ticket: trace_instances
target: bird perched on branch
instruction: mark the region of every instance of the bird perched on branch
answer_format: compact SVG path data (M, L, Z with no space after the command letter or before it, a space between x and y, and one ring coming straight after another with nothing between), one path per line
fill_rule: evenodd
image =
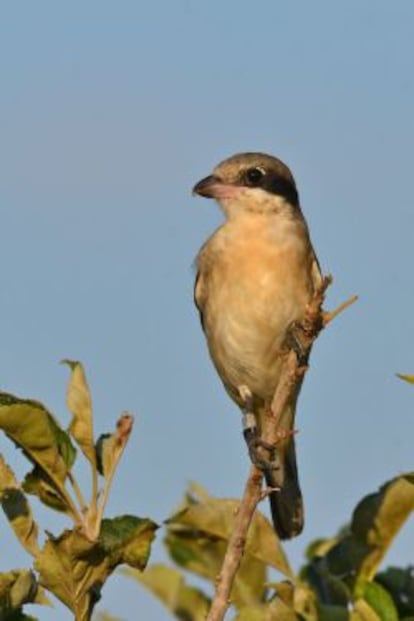
M254 448L261 446L260 433L264 414L271 404L281 374L282 356L292 326L303 318L306 307L322 280L320 268L310 240L308 228L300 207L295 181L288 167L277 158L261 153L241 153L224 160L207 176L195 185L193 193L217 200L225 216L225 221L202 246L197 258L197 273L195 287L195 301L213 362L227 392L243 411L245 431L253 461L262 467L268 485L276 490L269 495L275 530L281 538L290 538L299 534L303 527L303 502L298 480L294 436L294 423L296 404L300 386L279 421L280 440L271 461L260 460Z

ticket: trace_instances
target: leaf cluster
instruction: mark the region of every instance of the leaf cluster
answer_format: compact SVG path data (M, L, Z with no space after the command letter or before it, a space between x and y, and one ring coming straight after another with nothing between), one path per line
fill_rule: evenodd
M257 511L250 528L240 569L236 577L231 595L232 617L235 621L346 621L414 621L414 574L412 568L402 569L391 568L384 572L379 572L379 567L396 534L414 509L414 473L408 473L386 483L378 491L363 498L354 510L350 524L334 537L316 541L308 547L306 563L297 576L291 569L283 549L268 520ZM160 564L150 565L142 575L127 568L122 572L138 581L159 598L176 618L182 621L203 621L211 604L211 588L205 590L188 581L189 574L202 579L213 587L220 570L238 506L238 500L212 498L201 486L193 484L189 489L181 507L166 523L165 546L173 564L169 566ZM270 580L274 569L280 576L279 580Z
M79 362L65 361L72 370L67 393L67 404L72 417L68 430L64 430L56 419L41 402L16 397L7 393L0 393L0 428L24 454L32 467L20 483L2 455L0 455L0 504L19 542L33 558L33 570L17 570L0 575L0 620L29 619L21 609L25 603L47 603L43 587L55 595L71 610L78 621L88 621L106 580L121 563L140 570L145 567L157 525L149 519L126 515L108 519L103 517L109 492L117 466L128 441L133 425L132 416L126 413L120 416L114 433L104 434L95 442L93 430L92 400L83 367ZM56 536L47 532L45 542L39 542L39 528L34 518L27 494L34 495L50 509L65 513L73 521L73 527ZM87 503L77 481L73 469L79 450L89 463L91 472L91 497Z
M66 402L73 418L66 431L42 403L0 392L0 428L23 453L31 466L21 483L0 454L0 504L19 542L33 559L33 567L0 573L0 621L31 621L23 607L29 603L51 605L45 591L52 593L72 611L77 621L89 621L105 581L121 565L127 565L123 573L139 582L161 600L173 616L181 621L204 621L210 608L214 586L220 572L239 506L239 500L214 498L198 484L191 484L180 506L166 522L164 543L172 564L153 564L146 567L157 525L151 519L127 515L104 519L104 512L112 482L133 426L133 417L125 412L119 419L115 430L95 440L91 397L83 367L79 362L66 361L71 371ZM305 564L298 573L294 572L269 521L259 511L254 515L244 547L244 555L231 592L230 615L236 621L414 621L414 567L379 569L395 537L414 509L414 473L410 472L386 482L379 490L364 497L356 506L348 525L333 537L320 539L308 546ZM72 521L72 527L57 535L48 532L44 541L39 540L39 529L27 495L34 495L51 510L65 513ZM74 474L74 466L80 454L87 460L91 472L90 498L87 502ZM116 619L105 613L100 613L99 619ZM401 378L414 384L414 375Z

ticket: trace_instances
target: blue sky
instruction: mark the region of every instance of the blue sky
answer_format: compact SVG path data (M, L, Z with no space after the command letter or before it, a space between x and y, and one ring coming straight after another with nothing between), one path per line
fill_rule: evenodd
M413 468L414 390L395 379L395 371L414 372L414 332L412 150L414 141L413 2L363 2L230 2L183 0L171 2L73 2L4 3L0 9L0 95L1 297L0 389L40 399L67 422L64 398L68 371L57 363L65 357L84 361L92 389L99 433L111 429L119 412L126 409L136 414L135 430L118 475L108 514L134 513L161 521L173 510L189 480L197 480L218 496L239 496L248 468L238 412L223 391L209 360L192 300L193 260L200 245L222 220L214 204L191 197L191 187L220 160L238 151L262 150L286 160L294 173L321 267L335 276L326 306L332 308L356 292L361 300L334 323L317 342L299 404L297 425L300 474L306 505L306 532L286 547L295 566L299 566L305 545L316 536L333 534L347 518L358 499L395 475ZM169 617L159 603L129 581L115 577L105 587L100 607L131 621L131 606L149 621L161 621ZM28 563L0 515L2 534L1 570ZM387 562L412 564L413 524L408 524L397 540ZM72 618L60 606L53 612L37 609L41 620ZM10 444L1 439L1 447L20 473L24 468ZM35 511L46 528L58 527L36 504ZM154 549L154 560L164 558L160 543Z

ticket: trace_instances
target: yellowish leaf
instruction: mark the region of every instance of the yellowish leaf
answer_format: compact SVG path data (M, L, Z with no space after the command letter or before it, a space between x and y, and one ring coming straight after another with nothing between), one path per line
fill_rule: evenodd
M94 445L92 405L90 392L83 366L79 361L64 360L63 363L67 364L71 370L71 374L67 391L67 406L72 415L72 420L69 428L69 432L76 441L84 454L94 467L96 465L96 461Z
M355 603L354 608L350 615L350 621L381 621L381 619L366 601L362 599L358 599Z
M39 583L49 590L74 612L76 619L90 619L89 614L95 602L99 599L100 591L107 578L119 564L126 564L143 570L147 561L152 540L157 526L148 519L142 519L132 516L124 516L109 520L103 520L99 541L91 542L79 530L66 531L58 537L49 536L35 563L35 568L39 573Z
M41 403L31 400L23 400L6 393L0 393L0 427L10 439L22 449L29 460L37 466L65 503L68 497L64 485L69 470L73 464L76 455L76 451L72 444L68 435L59 426L56 420Z
M25 604L34 603L41 605L50 605L50 602L37 582L34 573L29 570L14 570L6 573L0 573L0 618L3 619L27 618L14 616L14 612L18 613L19 609Z
M15 477L14 473L6 463L2 455L0 455L0 501L4 512L18 539L22 545L31 555L36 556L39 551L38 540L38 529L33 517L30 506Z
M105 478L109 479L112 477L121 456L125 448L132 430L134 421L132 415L125 412L121 416L117 423L116 431L112 434L105 434L101 435L97 442L96 447L97 463L99 471Z
M355 509L351 527L353 534L359 541L363 541L368 547L369 551L365 556L359 570L359 578L371 580L374 576L392 541L414 509L414 473L408 473L392 480L382 486L379 491L364 498Z
M183 575L179 570L159 564L150 565L143 573L134 570L126 569L121 572L138 581L147 588L179 619L185 619L189 621L205 621L210 605L210 600L202 591L197 588L187 585Z
M401 379L409 383L414 384L414 375L410 375L402 374L397 373L396 375Z
M234 518L241 501L229 499L220 499L212 498L211 500L191 505L168 520L169 525L177 524L193 528L219 538L225 541L229 539L234 527ZM251 523L246 542L245 554L273 567L290 578L294 577L282 547L269 521L257 511Z

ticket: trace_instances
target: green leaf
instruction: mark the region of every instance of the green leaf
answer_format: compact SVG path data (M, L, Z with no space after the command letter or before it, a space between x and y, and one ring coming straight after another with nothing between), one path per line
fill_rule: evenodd
M384 587L374 581L375 582L368 582L365 586L363 594L363 597L366 601L376 613L381 621L399 621L398 613L391 596Z
M31 603L34 604L50 604L43 591L39 586L33 572L29 570L14 570L6 573L0 573L0 618L9 621L9 619L21 619L30 618L23 615L21 608L25 604Z
M104 554L97 544L89 541L83 535L76 531L65 531L60 537L56 538L49 534L46 542L35 562L35 568L39 573L39 580L42 585L62 601L76 615L76 619L80 621L87 621L95 603L100 597L100 593L103 582L101 574L105 574L106 567Z
M4 612L5 616L0 617L3 621L39 621L37 617L30 616L23 613L21 609L17 609L19 610L15 610L5 613Z
M56 538L49 534L44 547L36 559L35 567L39 574L39 580L42 585L53 593L75 614L78 621L87 621L95 604L99 599L102 586L108 577L119 564L126 563L136 568L143 569L147 561L151 543L157 526L149 520L126 516L110 520L103 520L100 538L97 542L91 542L77 530L66 531L60 536Z
M233 621L299 621L300 618L291 607L288 606L278 598L275 598L272 602L255 606L241 608Z
M201 484L195 481L191 481L188 485L185 501L183 508L184 508L190 504L196 504L199 502L206 502L212 499L213 497Z
M67 406L73 417L68 430L77 443L86 457L95 468L96 463L96 459L94 443L93 426L92 404L90 392L83 366L79 361L63 360L62 362L70 367L71 371L71 375L67 391Z
M5 393L0 393L0 427L13 442L23 450L25 455L32 463L43 471L49 483L61 497L63 502L67 501L67 494L64 488L64 482L68 472L73 464L76 455L76 451L71 442L69 437L59 426L53 417L41 403L29 400L22 400L12 395Z
M259 606L253 606L245 607L241 608L235 618L234 616L234 621L265 621L265 612L264 614L265 605L261 605ZM296 621L296 615L292 618Z
M396 375L401 379L409 383L414 384L414 375L410 375L402 374L397 373Z
M58 424L52 417L51 420L56 426L54 431L57 443L59 453L61 456L66 466L67 470L71 469L75 461L76 457L76 449L72 443L69 436Z
M38 528L33 518L30 506L18 483L12 470L6 463L2 455L0 455L0 501L4 512L20 543L31 555L35 556L39 552L38 539Z
M384 587L391 595L397 607L400 617L405 617L409 615L414 615L414 567L409 567L405 569L391 567L385 571L377 574L375 580Z
M171 517L166 523L171 526L176 525L188 527L227 542L233 530L234 524L234 517L240 505L240 501L229 499L217 499L213 498L209 501L196 503L189 506ZM269 521L261 513L256 512L252 521L246 541L245 555L249 555L255 559L271 566L290 578L295 578L278 539Z
M121 564L127 564L131 567L141 570L145 568L149 556L151 543L159 526L147 518L140 518L129 515L108 519L102 521L99 543L106 553L113 568Z
M355 581L356 573L366 557L371 552L371 548L365 540L355 537L355 533L350 533L339 540L337 544L330 549L325 556L327 571L333 575L345 579L352 577L347 583L351 588Z
M316 596L314 592L306 585L299 582L295 585L294 596L294 609L301 621L319 621Z
M233 529L235 513L240 505L238 501L226 499L216 499L209 496L205 490L192 484L179 511L167 521L167 534L165 542L172 558L180 566L214 583L220 571L230 535ZM236 607L251 606L263 603L266 595L267 563L291 575L291 571L279 542L269 522L258 512L252 522L247 539L244 555L232 589L231 599Z
M267 583L268 588L274 589L274 597L276 597L288 606L293 608L294 604L295 589L295 585L291 582L287 580L282 581L278 582Z
M313 541L308 545L305 551L305 558L310 561L316 557L320 557L325 556L328 551L335 546L338 542L342 538L349 533L349 528L346 528L337 536L329 538L320 538Z
M370 580L374 577L377 570L394 538L414 509L414 473L407 473L388 482L381 487L378 492L365 497L357 506L352 519L351 530L355 539L368 546L369 550L358 567L359 579Z
M16 570L9 572L0 574L0 597L1 607L11 609L20 608L23 604L34 601L37 589L37 584L34 574L28 570Z
M350 615L350 621L381 621L380 617L376 613L373 609L366 601L362 599L358 599L355 603L354 608Z
M338 595L342 581L345 597L347 589L351 589L357 597L362 598L366 582L372 581L384 557L394 538L414 508L414 473L407 473L384 484L378 491L363 498L354 510L350 529L337 537L337 543L328 549L323 557L316 556L304 571L305 578L310 581L319 593L326 592L326 586L334 587ZM326 604L342 604L346 603L335 596L327 601L325 597L321 600ZM322 582L320 587L314 579L315 573Z
M227 546L227 542L196 530L188 529L179 529L169 528L165 541L168 551L175 562L183 568L209 580L214 583L221 569ZM266 572L266 565L248 555L244 555L233 585L231 600L237 606L254 604L263 601L265 592Z
M319 602L323 605L347 607L352 598L352 594L350 588L341 578L334 574L327 561L326 557L317 557L302 571L302 577L312 588L317 595Z
M22 486L24 491L29 494L38 496L42 503L51 508L57 511L67 513L69 512L69 507L60 493L56 490L56 486L50 480L42 469L37 466L35 466L33 470L26 475Z
M319 615L318 621L349 621L349 614L348 609L340 606L332 605L320 605L318 609Z
M167 608L177 618L181 620L192 621L205 621L206 616L210 606L210 599L200 590L186 584L184 577L179 570L159 564L155 564L150 566L142 573L132 570L126 569L121 572L138 581L153 593Z

